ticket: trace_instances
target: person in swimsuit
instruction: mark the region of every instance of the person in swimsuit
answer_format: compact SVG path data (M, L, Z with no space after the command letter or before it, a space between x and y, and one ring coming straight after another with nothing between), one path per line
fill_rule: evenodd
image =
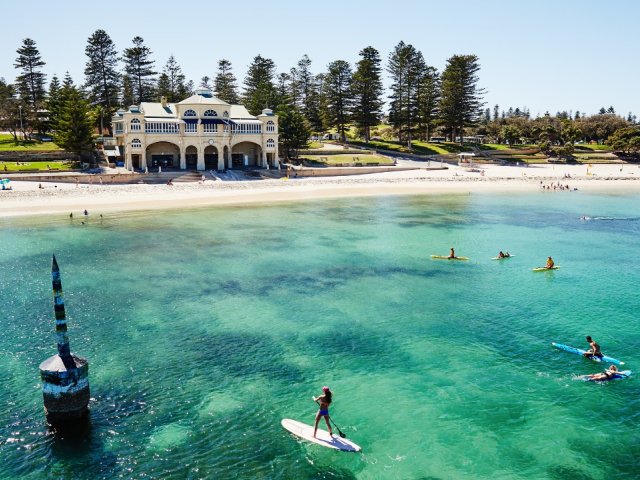
M551 256L549 256L546 263L546 267L544 268L551 269L555 266L553 265L555 265L553 260Z
M597 344L590 336L586 336L586 340L590 345L590 349L586 351L583 355L588 358L596 357L601 358L602 358L603 354L601 352L599 344Z
M498 255L498 258L505 258L510 257L510 256L509 252L503 253L505 252L500 251Z
M319 421L323 416L327 425L330 436L332 436L332 429L329 420L329 406L332 401L332 393L328 386L322 387L323 395L316 397L312 397L315 402L319 404L319 409L316 415L315 419L314 432L313 436L315 439Z
M448 257L449 259L453 259L456 258L454 249L455 248L451 247L449 256Z
M599 381L606 381L615 378L615 376L620 374L620 373L615 365L611 365L608 369L601 373L593 374L585 376L590 380Z

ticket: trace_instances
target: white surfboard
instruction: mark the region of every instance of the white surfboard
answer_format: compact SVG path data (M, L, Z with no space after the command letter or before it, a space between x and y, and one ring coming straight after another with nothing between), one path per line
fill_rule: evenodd
M361 447L350 441L335 434L332 436L325 430L318 428L316 438L313 437L314 427L292 419L283 419L280 424L289 432L302 439L325 447L343 451L356 452L361 451Z

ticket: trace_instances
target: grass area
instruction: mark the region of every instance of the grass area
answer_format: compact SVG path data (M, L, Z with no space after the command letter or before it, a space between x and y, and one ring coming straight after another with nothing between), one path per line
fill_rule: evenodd
M307 149L318 149L323 148L323 144L321 142L317 141L310 141L309 143L308 141Z
M13 136L8 134L0 134L0 151L41 151L62 150L54 142L39 142L34 140L30 140L14 142Z
M329 166L340 164L353 164L358 163L364 165L376 164L383 165L393 165L394 161L391 159L386 157L375 155L359 155L348 154L344 155L329 155L325 156L317 155L305 155L301 156L302 159Z
M506 150L527 150L538 147L535 145L530 145L524 144L518 145L496 144L481 144L477 146L482 150L499 150L497 151Z
M383 140L370 141L368 145L362 141L355 141L349 141L349 144L353 145L376 148L376 149L385 150L401 153L411 153L425 155L438 155L456 153L469 151L474 144L467 144L461 145L458 143L447 142L439 143L431 143L419 141L412 142L412 150L408 149L405 143L390 141L381 141Z
M610 146L606 145L596 144L578 144L574 146L575 150L590 151L612 151Z
M55 171L66 171L79 168L79 163L70 161L44 161L40 162L18 162L0 162L0 175L4 172L10 172L14 173L19 172L25 172L37 170L42 172Z

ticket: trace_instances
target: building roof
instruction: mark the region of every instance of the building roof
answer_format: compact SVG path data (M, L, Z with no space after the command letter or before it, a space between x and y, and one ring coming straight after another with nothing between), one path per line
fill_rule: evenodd
M177 114L175 104L169 103L166 104L166 107L163 107L161 103L149 102L142 102L140 109L146 118L175 118Z
M180 105L229 105L228 103L214 96L204 96L200 94L195 94L177 103Z
M239 120L246 119L255 120L256 118L255 116L251 115L243 105L230 105L229 117L232 119L241 119Z

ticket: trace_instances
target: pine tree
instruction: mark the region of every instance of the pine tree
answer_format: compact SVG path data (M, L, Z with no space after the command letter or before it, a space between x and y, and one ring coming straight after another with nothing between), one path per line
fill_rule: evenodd
M281 73L277 76L276 83L276 94L277 100L276 104L278 109L282 105L289 105L293 104L293 100L291 94L291 75L285 73Z
M275 86L273 82L274 76L275 65L273 61L258 55L253 60L248 69L244 84L245 86L243 98L243 102L249 112L253 115L259 114L264 108L275 108L276 92Z
M391 98L391 106L389 116L390 122L398 132L400 138L406 140L409 148L411 148L412 136L417 114L417 91L425 66L424 59L421 53L412 46L401 41L390 55L387 69L391 76L393 82L391 86L392 93Z
M123 76L122 91L121 96L122 94L121 105L127 108L135 103L135 100L133 86L130 77L126 75Z
M471 126L477 121L479 113L483 105L482 98L484 90L477 87L478 79L477 73L480 68L477 55L455 55L447 60L447 65L442 75L442 96L440 104L441 116L444 124L450 129L453 141L459 135L462 144L465 126Z
M93 121L91 117L89 104L80 91L73 83L68 73L60 91L61 107L56 119L54 138L56 143L65 150L75 153L82 158L87 158L92 149L92 145Z
M19 102L15 97L16 93L14 85L7 83L4 78L0 77L0 130L9 131L13 137L16 144L18 141L17 133L20 126L19 109Z
M52 78L49 86L47 102L46 103L46 107L48 111L48 124L49 128L53 128L57 121L57 117L61 109L61 89L62 87L58 78L55 74Z
M171 55L168 60L158 81L157 90L158 95L166 98L169 103L174 103L184 99L188 96L188 92L185 82L185 76L182 72L181 68L178 64L173 55Z
M297 100L296 104L300 107L300 110L308 122L311 129L316 132L323 130L324 124L322 119L321 108L322 101L321 94L322 89L319 85L319 81L323 79L313 75L310 68L312 62L306 54L302 58L298 63L298 69L292 69L292 75L295 83L293 86L295 92L294 96Z
M328 64L328 71L323 80L323 91L326 103L326 118L328 126L336 128L340 135L342 142L346 142L346 125L350 120L352 105L353 103L351 90L352 72L349 63L343 60L338 60Z
M278 112L278 120L279 126L278 130L279 136L279 147L286 159L295 158L298 150L307 146L310 134L310 130L304 117L297 107L293 105L282 105Z
M205 76L202 77L200 82L199 87L204 88L209 90L213 90L213 87L211 83L210 84L211 78L205 75Z
M237 91L237 80L232 71L232 66L231 62L225 59L221 59L218 63L218 71L214 83L214 89L218 98L230 104L238 104L240 100Z
M29 38L23 39L23 45L17 50L18 56L15 61L14 65L16 69L20 69L21 73L16 78L16 83L17 90L23 100L31 109L34 113L41 105L44 101L45 97L45 86L46 76L40 69L46 64L42 59L35 42Z
M120 80L120 75L117 70L118 58L115 46L109 35L103 29L98 29L89 37L85 51L88 58L84 69L85 79L84 87L88 94L88 99L92 104L101 106L101 116L110 117L114 112L118 103L118 92ZM109 136L113 134L111 123L107 121Z
M417 95L417 120L418 128L421 133L424 140L429 141L434 127L437 121L439 113L440 89L440 78L436 68L426 65L418 84L416 95Z
M138 104L142 102L150 101L153 99L156 82L155 77L157 73L154 69L154 61L150 59L152 51L145 46L143 38L137 36L132 39L133 47L125 49L123 56L124 68L132 89L134 102Z
M364 132L365 140L368 143L370 139L370 129L378 124L382 115L382 109L383 103L382 99L383 87L381 76L381 59L378 51L374 48L369 46L363 49L359 54L361 58L356 65L356 70L353 75L352 88L354 102L353 109L353 118L356 126Z

